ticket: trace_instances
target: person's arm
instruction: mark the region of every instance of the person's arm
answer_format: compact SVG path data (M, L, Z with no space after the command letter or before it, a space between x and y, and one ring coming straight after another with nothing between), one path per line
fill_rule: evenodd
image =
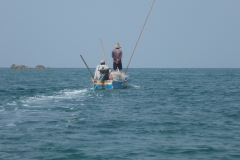
M99 68L99 64L96 68L95 72L94 79L98 79L98 74L99 70L98 72Z
M123 58L122 57L122 50L119 55L119 59Z
M97 68L96 68L94 76L94 79L97 79Z

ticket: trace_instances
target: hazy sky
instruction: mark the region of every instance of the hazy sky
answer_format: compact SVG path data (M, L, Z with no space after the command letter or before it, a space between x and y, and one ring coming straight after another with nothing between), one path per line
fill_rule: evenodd
M0 67L9 67L13 64L21 64L33 67L40 64L46 66L54 68L84 68L85 66L79 55L83 56L89 67L94 68L103 59L100 38L102 38L108 65L112 67L111 51L113 50L116 43L121 43L123 54L123 67L125 68L130 58L143 25L152 4L153 0L45 0L0 0ZM133 57L130 68L240 68L240 0L156 0L155 4L146 25Z

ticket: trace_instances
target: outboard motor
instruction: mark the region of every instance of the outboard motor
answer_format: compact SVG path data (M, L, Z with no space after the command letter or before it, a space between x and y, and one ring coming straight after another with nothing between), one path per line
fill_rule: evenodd
M100 68L99 70L101 75L101 79L103 75L105 77L101 80L108 80L109 78L109 68Z

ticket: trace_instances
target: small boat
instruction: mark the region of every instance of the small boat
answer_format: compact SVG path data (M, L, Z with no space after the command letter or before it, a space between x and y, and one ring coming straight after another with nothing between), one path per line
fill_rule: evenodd
M105 89L122 89L127 87L127 81L129 80L129 76L127 75L123 72L111 72L109 75L110 80L92 80L93 84L93 88L94 90L96 89L100 90Z
M108 73L103 75L100 79L98 78L93 79L94 77L92 73L86 63L81 54L80 56L85 64L89 71L92 75L93 90L98 89L117 89L126 88L127 86L127 81L129 80L129 76L125 74L127 73L121 72L108 72ZM141 36L146 23L150 14L152 9L155 2L155 0L154 0L151 7L147 17L141 31L137 41L130 59L125 72L127 72L127 70L131 61L132 57L134 53L138 43ZM102 40L101 43L104 56L105 58L104 48L103 50ZM111 76L111 74L114 76L105 78L105 75L107 75ZM101 72L100 69L99 71ZM104 73L103 71L102 73ZM105 59L106 61L106 58Z

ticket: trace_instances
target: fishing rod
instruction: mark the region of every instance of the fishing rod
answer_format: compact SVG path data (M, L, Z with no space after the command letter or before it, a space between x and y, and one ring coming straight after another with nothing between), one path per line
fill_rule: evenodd
M139 41L144 28L150 14L152 9L155 2L155 0L154 0L151 7L146 19L141 31L135 46L132 54L126 69L125 74L127 72L128 68L134 53L136 48Z
M100 80L94 88L93 91L95 90L100 83L101 81L102 83L102 81L105 76L105 74L103 74L102 78Z
M88 66L82 56L81 54L80 56L85 64L90 73L91 73L92 77L93 79L94 77Z
M106 61L106 57L105 54L104 49L101 38L100 37L100 42L102 47L102 51L105 63L105 65L107 65Z

